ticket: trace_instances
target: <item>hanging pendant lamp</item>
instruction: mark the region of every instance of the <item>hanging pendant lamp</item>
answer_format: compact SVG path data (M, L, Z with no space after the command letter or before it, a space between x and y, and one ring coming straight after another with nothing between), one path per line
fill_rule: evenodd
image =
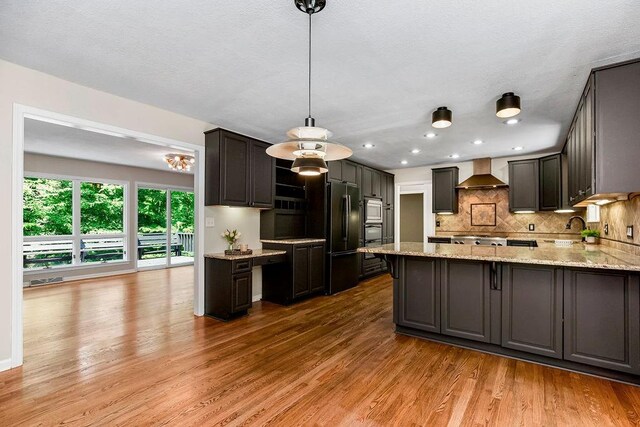
M326 6L326 0L294 0L295 7L309 16L309 47L308 116L305 120L305 126L291 129L287 133L288 140L282 143L272 145L266 151L269 156L287 160L295 160L291 171L308 176L317 175L328 172L326 161L340 160L352 156L352 150L340 144L330 142L331 132L327 129L315 126L315 120L311 114L311 55L312 15L321 11Z
M520 113L521 109L520 97L516 95L512 92L508 92L503 94L501 98L497 100L496 105L496 113L497 117L502 118L509 118L517 115Z

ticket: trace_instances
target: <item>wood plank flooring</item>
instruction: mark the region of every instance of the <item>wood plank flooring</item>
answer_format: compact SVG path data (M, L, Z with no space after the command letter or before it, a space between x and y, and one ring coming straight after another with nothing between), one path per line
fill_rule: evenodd
M391 280L388 276L373 279L337 296L317 298L289 307L257 302L249 316L227 323L192 316L192 267L183 267L29 290L25 291L25 366L0 374L0 426L27 425L258 425L337 425L406 426L475 425L579 426L636 425L640 423L640 388L633 386L398 335L393 332Z

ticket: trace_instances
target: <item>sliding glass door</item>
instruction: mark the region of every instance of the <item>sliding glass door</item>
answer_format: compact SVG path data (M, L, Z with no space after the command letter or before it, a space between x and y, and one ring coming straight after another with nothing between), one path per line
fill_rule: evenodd
M193 234L194 230L194 199L193 192L180 190L138 187L138 219L137 250L138 268L163 268L169 266L191 264L194 260Z

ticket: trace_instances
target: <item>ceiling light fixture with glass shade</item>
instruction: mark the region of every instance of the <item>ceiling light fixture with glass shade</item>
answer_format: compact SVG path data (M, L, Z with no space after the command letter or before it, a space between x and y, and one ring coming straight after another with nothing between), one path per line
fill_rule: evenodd
M496 101L496 116L500 118L508 118L513 117L517 115L521 112L521 104L520 97L516 95L512 92L508 92L503 94L501 98ZM518 122L512 123L514 124Z
M178 154L173 153L167 154L164 158L167 165L170 169L180 172L189 172L195 163L195 157L190 155L182 154Z
M309 53L308 76L308 116L305 120L305 126L292 129L287 132L288 140L282 143L272 145L266 151L270 156L286 160L294 160L291 171L307 176L319 175L329 171L325 161L332 161L347 158L352 155L352 150L340 144L334 143L329 141L332 135L330 131L324 128L315 126L315 120L311 114L311 109L312 37L312 15L321 11L326 6L326 0L294 0L295 6L301 11L309 15L309 42L308 49Z

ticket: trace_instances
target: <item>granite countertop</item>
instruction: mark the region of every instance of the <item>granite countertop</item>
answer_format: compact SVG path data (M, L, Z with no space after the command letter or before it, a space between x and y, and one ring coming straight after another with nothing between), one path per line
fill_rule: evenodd
M288 252L281 250L255 249L252 254L242 255L226 255L223 253L205 253L204 256L206 258L212 258L226 260L239 260L248 259L278 255L283 255Z
M543 243L538 248L515 247L471 246L447 244L405 242L403 243L388 244L377 247L358 248L358 252L365 253L411 256L457 259L462 259L497 262L551 265L615 270L636 271L640 272L640 256L599 245L585 245L580 243L567 247L558 247L550 243Z
M295 245L300 244L323 243L327 240L326 239L310 238L300 238L298 239L293 239L271 240L261 240L261 243L282 244L288 244Z

